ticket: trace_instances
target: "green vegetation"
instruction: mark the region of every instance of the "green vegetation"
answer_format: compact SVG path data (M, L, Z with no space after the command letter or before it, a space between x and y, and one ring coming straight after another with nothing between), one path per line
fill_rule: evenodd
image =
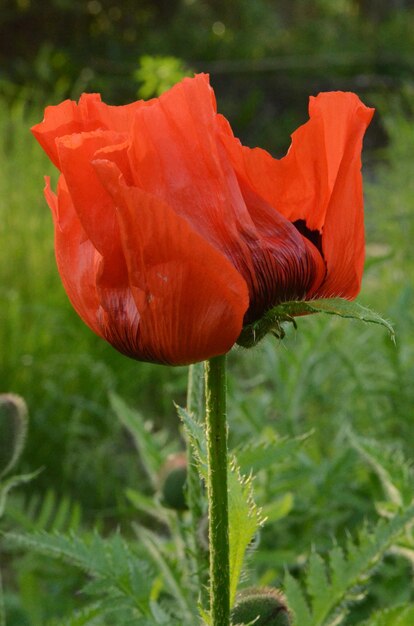
M191 532L187 513L163 507L159 473L170 455L184 450L184 440L190 438L201 475L203 471L203 442L197 406L177 417L173 404L186 405L187 370L137 363L118 354L84 326L68 303L54 264L52 221L42 195L43 175L57 176L27 129L42 117L42 104L97 88L112 102L157 94L189 68L211 70L221 109L247 142L263 144L276 154L287 147L289 132L304 119L307 95L324 88L352 88L378 109L365 152L367 263L360 303L381 313L396 328L395 346L384 328L319 314L297 318L298 329L285 325L285 339L267 338L250 351L237 346L229 356L229 414L231 455L232 587L282 587L300 626L412 626L414 612L412 502L413 487L414 325L414 87L411 81L414 12L392 9L393 3L379 2L376 14L368 2L293 1L276 10L274 2L231 1L222 12L217 2L142 2L130 19L133 3L81 2L7 0L0 24L4 32L20 23L19 35L8 51L2 38L0 58L11 60L0 81L0 391L23 395L29 408L29 429L24 452L5 480L20 479L7 494L1 525L0 562L7 626L143 625L158 624L176 626L196 623L198 593L204 603L207 533L201 492L195 495L200 524L197 543L188 554L183 547ZM78 22L76 54L62 24L63 15L72 26ZM30 23L34 35L25 39ZM0 626L3 618L0 591Z

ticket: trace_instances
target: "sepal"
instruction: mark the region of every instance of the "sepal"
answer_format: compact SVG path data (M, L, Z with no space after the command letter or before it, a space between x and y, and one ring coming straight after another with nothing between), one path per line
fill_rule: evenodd
M383 325L388 331L393 341L395 341L395 333L391 324L377 313L355 302L342 298L328 298L316 300L284 302L266 312L261 319L245 326L242 331L237 341L238 345L247 348L255 346L269 332L282 340L285 334L282 324L289 321L296 327L295 316L302 316L313 313L323 313L375 324Z

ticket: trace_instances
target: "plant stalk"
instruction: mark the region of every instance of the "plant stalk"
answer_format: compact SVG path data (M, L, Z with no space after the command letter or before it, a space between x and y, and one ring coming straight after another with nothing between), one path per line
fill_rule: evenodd
M224 355L213 358L206 362L205 367L206 401L206 429L208 464L208 477L209 529L210 563L210 609L212 626L229 626L230 620L230 586L228 499L227 478L227 432L226 409L226 358Z
M189 441L187 441L187 502L189 507L191 518L191 528L192 532L191 545L195 560L194 567L194 573L198 584L200 601L203 606L207 605L208 598L207 594L208 564L206 554L200 543L197 539L197 535L203 515L203 509L202 505L203 495L203 489L197 466L197 462L194 457L194 451ZM187 411L194 414L198 420L203 419L204 413L204 370L203 363L197 363L189 366L187 394Z

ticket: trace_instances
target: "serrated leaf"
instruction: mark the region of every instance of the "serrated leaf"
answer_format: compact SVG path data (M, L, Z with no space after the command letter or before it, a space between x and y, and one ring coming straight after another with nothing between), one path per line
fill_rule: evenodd
M312 609L313 619L320 623L321 619L325 617L325 607L329 602L331 591L327 575L326 565L324 561L317 553L313 552L310 556L306 581L308 591L312 601Z
M65 618L62 620L53 620L50 622L48 622L48 626L92 626L97 623L96 619L101 616L102 618L102 611L98 604L94 604L77 611L76 611L69 617Z
M375 613L367 620L362 623L361 626L412 626L414 623L414 605L406 605L395 607Z
M345 580L346 574L347 564L343 550L340 546L335 546L329 553L330 570L331 578L331 584L334 591L336 594L340 589L341 585L341 581Z
M372 468L377 475L381 482L384 492L390 503L400 508L404 503L408 504L412 498L414 483L414 475L412 467L405 459L401 450L376 441L360 437L348 430L348 437L352 446Z
M236 596L238 583L242 572L246 552L256 533L264 521L261 509L259 509L255 503L253 496L252 476L243 476L240 471L234 458L230 464L228 475L229 515L230 572L230 604L232 607Z
M344 608L344 603L360 600L364 597L364 588L369 580L369 576L374 566L405 531L408 525L412 524L414 520L414 504L394 515L392 520L380 520L374 530L370 532L365 526L358 534L358 544L349 538L347 542L347 553L346 558L340 548L334 547L329 556L330 568L326 576L322 573L319 561L312 555L310 559L310 568L307 578L307 589L312 598L311 626L322 626L341 623L342 619L345 615ZM291 608L296 611L294 602L299 602L299 611L303 599L297 599L297 590L293 585L293 598ZM302 622L298 619L298 626L302 626ZM288 592L288 604L290 600Z
M257 441L251 441L237 448L236 453L238 463L240 467L240 471L245 474L252 472L254 474L280 464L286 460L290 459L295 455L312 433L307 433L296 438L278 437L274 432L272 437L266 437L266 439L260 439Z
M150 614L149 601L152 579L150 575L148 564L140 560L118 533L108 538L102 538L96 533L84 537L72 534L68 535L63 535L59 533L47 533L43 531L27 534L8 533L4 536L9 542L33 552L45 555L74 565L90 576L94 581L84 588L92 593L101 590L105 594L99 601L100 608L107 606L107 610L113 610L114 606L127 610L133 611L135 615L145 616Z
M285 576L284 585L288 606L293 614L294 622L293 626L313 626L312 618L309 607L299 582L287 572Z
M253 498L252 480L251 473L247 476L242 475L235 459L229 465L228 473L229 515L230 572L230 600L232 605L235 598L238 584L242 571L246 550L263 522L263 516L261 511L256 505ZM181 407L177 407L178 414L183 422L187 437L194 452L200 476L203 480L207 481L207 454L205 432L202 424L189 412ZM248 462L252 459L246 448L246 456Z
M281 325L284 322L290 322L296 324L295 317L312 313L322 313L339 316L345 318L353 319L364 322L378 324L384 326L390 334L392 340L395 341L395 334L392 325L378 314L354 301L350 301L342 298L329 298L325 299L318 299L306 301L294 301L282 303L268 311L264 315L261 319L249 325L245 326L237 342L240 346L251 347L257 343L268 333L274 333L283 338L284 333Z

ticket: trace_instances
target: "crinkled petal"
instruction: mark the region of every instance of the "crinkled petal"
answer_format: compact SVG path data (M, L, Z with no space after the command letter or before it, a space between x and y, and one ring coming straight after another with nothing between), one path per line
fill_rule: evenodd
M130 153L131 165L135 185L165 201L178 215L183 217L202 237L227 257L244 277L249 287L250 308L245 321L250 321L263 314L266 309L287 298L302 297L319 279L318 269L315 265L315 254L309 252L307 244L289 221L251 191L249 199L247 185L241 185L222 145L213 92L205 75L201 75L184 80L148 107L137 112L132 129Z
M228 352L241 332L244 315L248 306L248 293L246 284L243 278L227 259L194 231L186 220L177 215L165 202L137 188L127 186L116 167L110 161L96 161L95 166L117 205L125 258L128 266L130 286L140 317L139 332L136 343L136 358L162 363L186 364Z
M362 184L360 155L363 135L373 115L373 110L364 106L355 94L338 92L320 94L310 100L310 120L292 135L292 144L285 158L278 160L262 149L250 149L241 145L234 137L226 120L220 116L221 136L228 155L240 178L292 223L303 221L312 236L312 231L321 234L321 247L327 268L326 280L318 291L318 295L337 295L353 298L359 290L362 273L364 242Z
M99 94L83 94L78 103L70 100L66 100L55 106L50 106L45 109L44 121L32 127L31 131L57 168L61 169L55 139L75 133L88 132L99 129L106 130L111 130L122 133L129 132L135 112L142 107L148 106L150 102L138 101L124 106L111 106L102 102Z
M185 217L197 232L214 245L230 254L242 254L246 247L239 235L243 229L254 237L254 228L247 211L231 166L226 159L222 159L221 148L217 141L216 114L214 95L206 75L199 75L192 79L185 79L148 106L137 112L131 132L130 160L135 185L167 202L178 215Z

